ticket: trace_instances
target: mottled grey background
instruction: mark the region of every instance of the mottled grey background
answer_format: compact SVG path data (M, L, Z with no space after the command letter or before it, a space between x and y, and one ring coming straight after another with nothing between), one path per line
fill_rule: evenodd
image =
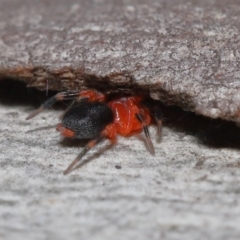
M182 0L174 1L68 1L0 0L0 85L0 239L16 239L59 240L63 239L104 240L186 239L192 240L209 239L213 240L240 239L240 188L240 156L239 151L240 131L236 124L211 118L222 118L239 122L239 40L240 1L186 1ZM70 141L62 141L54 128L31 132L27 131L58 124L61 106L43 113L30 121L25 121L26 116L51 94L48 90L76 89L84 86L95 87L105 90L123 91L145 89L155 98L160 99L167 105L175 104L182 108L196 112L198 116L175 107L162 107L164 114L164 125L161 143L156 142L156 129L153 125L150 130L156 153L154 157L147 151L141 135L128 138L120 138L115 146L109 148L107 140L85 156L87 163L69 176L63 176L62 172L81 150L82 144ZM29 89L11 79L27 82ZM35 88L44 90L41 95Z
M165 117L162 140L159 144L156 140L156 127L151 127L150 132L156 153L153 157L147 150L141 134L130 138L118 138L118 142L114 147L109 147L109 142L104 142L88 153L83 159L90 160L79 169L67 176L63 176L62 172L81 150L82 144L77 142L67 141L62 141L57 131L53 128L37 131L38 128L55 125L59 122L59 115L63 112L56 109L45 112L30 121L25 121L26 116L38 105L39 97L35 92L28 91L20 85L15 85L15 91L11 85L1 83L0 88L0 209L0 238L6 240L18 239L55 240L76 239L93 240L111 240L180 239L193 240L209 239L213 240L239 239L240 207L239 203L240 195L239 183L240 179L240 167L239 140L240 132L234 124L194 116L193 114L185 113L178 109L164 109ZM37 97L33 102L31 95ZM32 132L28 130L37 130Z

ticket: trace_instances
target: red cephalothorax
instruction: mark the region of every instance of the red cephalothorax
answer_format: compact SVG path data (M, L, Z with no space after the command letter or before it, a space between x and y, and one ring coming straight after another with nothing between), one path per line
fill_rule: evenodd
M49 99L35 111L26 118L27 120L32 118L44 110L52 106L55 102L65 100L75 100L75 104L68 108L62 118L62 122L58 124L56 129L65 137L74 137L80 139L90 139L90 140L83 150L64 172L64 174L67 174L73 170L75 166L86 152L104 138L108 138L113 143L115 143L117 135L128 136L142 131L143 128L146 138L146 142L151 153L154 154L154 148L149 135L148 126L151 122L153 117L158 125L158 134L160 135L162 123L161 120L161 112L159 108L152 99L144 99L138 96L129 96L113 98L109 101L107 96L94 90L87 90L83 91L68 91L59 93Z

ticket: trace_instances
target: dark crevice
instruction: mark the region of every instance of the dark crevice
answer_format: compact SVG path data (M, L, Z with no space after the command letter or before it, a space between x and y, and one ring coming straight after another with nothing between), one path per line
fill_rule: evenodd
M18 105L31 107L36 108L38 107L45 101L50 97L57 93L56 91L40 91L34 88L30 88L26 87L26 84L22 82L10 79L4 79L0 81L0 103L9 106L9 110L11 106L15 106ZM65 104L59 103L53 108L58 108L67 105Z
M181 135L190 135L195 136L199 143L210 147L219 148L231 148L240 149L240 128L233 122L226 121L219 119L212 119L202 116L197 115L191 112L183 111L180 107L174 106L166 106L159 102L159 106L161 107L164 117L163 122L163 126L166 126L170 128ZM53 91L45 92L47 91L40 91L33 88L27 88L25 84L18 81L14 81L10 79L0 80L0 104L6 105L9 107L9 111L11 111L11 106L21 105L22 106L37 108L41 104L47 99L57 93ZM58 108L64 109L67 105L66 103L60 103L53 107Z

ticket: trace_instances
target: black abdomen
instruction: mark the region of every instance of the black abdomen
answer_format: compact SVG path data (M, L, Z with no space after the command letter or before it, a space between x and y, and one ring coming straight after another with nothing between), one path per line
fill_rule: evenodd
M67 128L74 131L77 138L82 139L90 139L95 138L100 135L100 134L108 124L112 123L114 119L114 116L112 111L106 104L98 102L90 102L85 101L78 103L72 107L69 111L67 111L63 117L62 121L62 125Z

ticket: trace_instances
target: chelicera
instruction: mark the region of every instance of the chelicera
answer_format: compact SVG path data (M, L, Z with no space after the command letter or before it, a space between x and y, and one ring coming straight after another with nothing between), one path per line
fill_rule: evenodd
M33 118L45 109L49 108L58 101L69 100L74 100L74 104L66 110L62 118L62 121L56 127L57 131L60 131L61 135L68 138L89 139L89 141L82 151L63 173L67 174L71 172L87 151L93 147L99 142L104 139L109 139L112 143L116 142L117 135L128 136L144 131L146 141L149 151L154 155L154 148L149 133L148 126L155 120L158 127L158 137L161 133L162 121L162 115L159 107L153 99L139 96L120 96L113 98L94 90L84 90L82 91L69 91L61 92L52 97L45 102L36 110L27 117L26 120Z

